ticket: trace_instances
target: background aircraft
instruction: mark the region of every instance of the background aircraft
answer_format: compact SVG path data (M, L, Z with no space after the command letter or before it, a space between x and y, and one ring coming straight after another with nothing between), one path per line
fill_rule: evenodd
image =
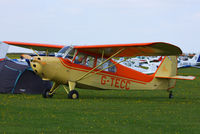
M8 49L9 46L7 46L9 45L2 42L0 42L0 61L4 59L5 59Z
M138 57L131 58L124 60L124 58L115 59L113 60L117 62L121 62L120 64L133 69L140 72L147 74L151 74L155 73L155 72L160 64L162 60L162 56L155 57L149 56L143 57L145 56L136 56Z
M193 67L195 67L200 68L200 66L198 66L200 63L200 54L199 53L195 54L192 58L190 58L187 56L180 56L178 59L178 68Z
M37 74L45 80L50 80L54 82L53 86L51 90L47 90L43 93L43 97L52 97L57 88L62 84L68 95L68 97L72 99L77 99L79 96L78 92L75 89L75 87L91 89L105 89L128 90L156 90L160 89L165 90L169 90L175 86L176 79L192 80L196 77L190 76L177 76L177 57L172 55L179 55L183 52L178 47L170 44L161 42L145 43L120 44L100 45L76 46L62 46L45 44L31 43L15 42L5 41L3 42L12 45L24 47L42 51L55 52L61 49L58 53L57 57L41 56L34 56L30 61L31 66L35 73ZM116 62L112 60L112 58L127 57L132 57L135 56L166 56L160 65L155 73L150 75L142 73L119 64L121 62ZM172 96L172 92L170 92L169 97L170 99ZM65 85L69 85L69 89L66 88Z

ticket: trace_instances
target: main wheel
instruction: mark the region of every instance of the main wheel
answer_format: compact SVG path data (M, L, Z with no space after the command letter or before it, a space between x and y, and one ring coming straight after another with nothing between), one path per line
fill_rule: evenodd
M50 89L45 89L42 94L43 98L52 98L53 96L53 94L49 95L50 91Z
M74 90L71 90L68 95L68 98L71 99L78 99L79 97L78 91Z

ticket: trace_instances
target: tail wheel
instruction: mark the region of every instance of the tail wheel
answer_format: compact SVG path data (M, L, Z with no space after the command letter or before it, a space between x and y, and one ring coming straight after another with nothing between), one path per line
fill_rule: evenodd
M169 99L172 99L173 97L173 92L171 90L169 93Z
M78 99L79 97L78 91L74 90L71 90L68 95L68 98L71 99Z
M43 98L52 98L53 96L53 94L50 95L49 92L50 94L50 89L45 89L42 94Z

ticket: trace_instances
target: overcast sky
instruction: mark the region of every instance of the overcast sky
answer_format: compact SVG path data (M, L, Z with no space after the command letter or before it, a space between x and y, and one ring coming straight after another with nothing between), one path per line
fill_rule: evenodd
M3 41L20 41L27 42L44 43L74 45L84 45L124 43L131 43L154 42L160 41L174 44L180 47L185 52L200 52L200 0L0 0L0 39ZM10 48L10 51L17 51L18 49Z

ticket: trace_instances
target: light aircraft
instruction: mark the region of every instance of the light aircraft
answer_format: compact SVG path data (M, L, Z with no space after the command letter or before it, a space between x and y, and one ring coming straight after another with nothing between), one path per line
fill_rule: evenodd
M178 68L180 68L193 67L200 68L200 66L197 65L200 65L200 54L198 53L196 54L191 58L187 57L182 57L181 55L178 59Z
M144 43L120 44L97 45L77 46L67 46L55 45L32 43L4 41L4 43L11 45L19 46L36 50L40 51L53 52L58 52L57 57L41 56L35 56L30 59L30 64L35 73L40 76L44 80L50 80L54 82L51 90L46 90L43 94L43 98L52 97L57 89L62 84L69 97L67 98L75 99L79 98L79 94L75 88L77 87L85 89L97 89L130 90L158 90L160 89L170 91L169 98L173 97L172 96L172 92L169 90L174 87L177 79L192 80L196 78L192 76L177 76L177 55L183 54L180 48L171 44L166 43L162 42ZM116 62L111 58L128 57L134 57L137 56L165 56L162 61L155 73L150 75L142 73L132 69L119 64L121 62ZM69 84L69 89L65 86Z

